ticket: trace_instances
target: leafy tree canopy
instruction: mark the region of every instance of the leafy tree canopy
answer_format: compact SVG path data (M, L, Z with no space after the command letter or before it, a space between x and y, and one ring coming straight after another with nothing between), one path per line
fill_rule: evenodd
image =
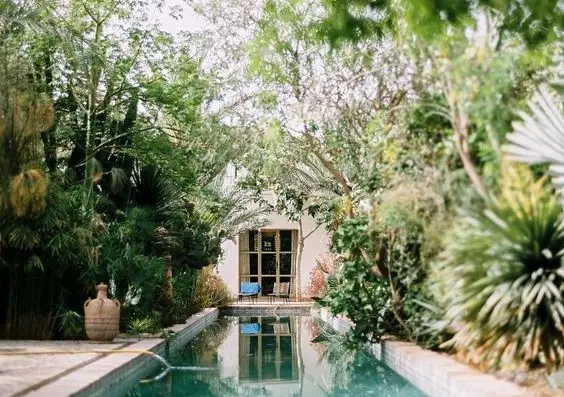
M315 24L319 33L334 45L345 40L358 40L372 36L383 37L386 33L396 31L398 26L406 25L410 31L418 35L428 38L446 34L449 26L456 25L467 26L473 24L480 10L496 15L501 31L520 36L528 46L536 46L542 42L556 40L558 36L558 30L564 26L564 13L557 0L402 0L398 1L386 0L324 0L328 15Z

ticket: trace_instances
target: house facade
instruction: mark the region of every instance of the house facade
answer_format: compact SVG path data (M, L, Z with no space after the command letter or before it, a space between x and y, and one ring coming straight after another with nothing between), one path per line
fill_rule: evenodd
M298 262L299 253L300 227L299 222L290 221L282 215L273 212L269 214L267 224L259 229L247 230L241 233L234 240L227 240L222 243L223 255L219 263L218 272L233 294L237 294L241 282L258 282L264 292L271 292L275 282L290 282L290 296L308 296L307 287L310 279L310 275L316 263L316 259L329 252L329 237L323 227L319 227L311 216L304 216L301 221L302 225L302 235L308 237L304 239L302 255ZM235 169L229 168L225 184L233 184L236 180ZM265 191L262 196L271 203L275 201L274 193L270 191Z

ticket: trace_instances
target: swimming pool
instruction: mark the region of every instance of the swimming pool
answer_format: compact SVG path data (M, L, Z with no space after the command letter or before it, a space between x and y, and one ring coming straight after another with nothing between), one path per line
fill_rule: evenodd
M193 366L201 370L181 371L171 371L158 380L137 384L125 397L147 397L151 396L184 397L190 396L211 397L267 396L272 397L345 397L349 396L408 397L424 397L424 394L400 376L365 352L354 352L345 350L339 344L318 342L325 333L323 324L309 316L265 317L221 317L187 345L167 358L174 366Z

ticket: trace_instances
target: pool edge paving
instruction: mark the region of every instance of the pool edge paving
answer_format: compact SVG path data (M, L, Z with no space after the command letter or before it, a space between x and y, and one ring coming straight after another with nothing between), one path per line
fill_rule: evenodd
M78 397L87 396L92 397L124 394L142 377L147 375L159 365L158 361L148 355L141 353L132 353L130 354L110 354L65 375L25 395L31 397L61 397L74 396ZM185 323L172 326L168 330L174 331L174 337L168 340L157 338L147 338L134 343L121 350L148 350L160 355L165 355L168 350L174 350L186 343L218 318L219 312L217 308L205 309L189 318Z
M424 349L413 343L391 340L387 340L377 344L369 345L368 349L374 357L385 364L416 387L431 397L526 397L536 395L526 389L508 381L499 379L492 375L486 374L457 361L452 357ZM47 384L24 395L36 397L96 396L123 395L143 377L147 375L159 365L158 361L147 355L139 353L130 354L109 354L55 379ZM174 351L183 346L219 317L220 309L214 308L204 310L192 316L183 324L174 325L168 329L174 332L174 337L168 340L157 338L144 339L117 350L148 350L161 355L166 355L168 351ZM326 309L300 305L285 307L281 305L282 309L276 314L283 315L291 314L302 315L310 314L322 320L338 332L345 332L353 325L348 319L331 315ZM240 305L221 309L221 314L234 315L263 315L272 314L273 306L263 306Z
M273 304L269 303L265 303L235 304L221 308L221 314L232 316L263 316L272 315L276 316L297 315L311 315L312 303L310 302L293 302L291 303L279 303Z
M369 345L368 349L374 357L385 364L413 385L431 397L531 397L536 395L522 387L508 381L499 379L492 375L483 373L446 355L424 349L414 343L398 341L386 340L378 344ZM332 316L327 309L321 308L312 309L312 316L319 318L329 325L337 332L346 332L353 324L346 318Z

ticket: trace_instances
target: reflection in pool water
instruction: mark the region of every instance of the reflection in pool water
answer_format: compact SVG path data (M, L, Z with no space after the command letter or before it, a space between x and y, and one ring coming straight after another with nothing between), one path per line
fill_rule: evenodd
M214 367L214 371L172 371L161 380L137 385L126 397L170 396L175 397L195 396L208 397L250 396L293 397L303 396L312 397L376 396L381 397L421 397L425 395L388 368L363 352L352 353L324 344L311 342L319 335L321 325L310 317L302 316L286 317L223 317L209 327L185 348L168 358L172 365Z

